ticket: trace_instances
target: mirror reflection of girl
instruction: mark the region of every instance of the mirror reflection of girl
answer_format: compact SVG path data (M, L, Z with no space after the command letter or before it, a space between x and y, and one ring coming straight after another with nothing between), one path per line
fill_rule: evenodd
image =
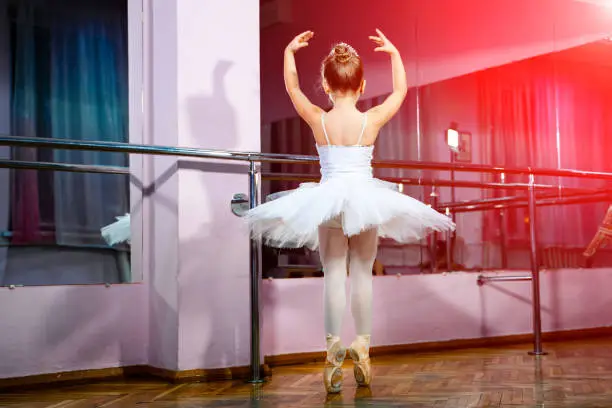
M334 106L328 113L311 103L300 88L294 55L299 50L307 46L314 34L309 30L294 38L286 48L284 56L284 76L286 89L298 114L312 129L319 157L322 177L320 183L307 183L249 211L246 216L252 235L270 246L306 246L312 249L318 248L324 272L324 304L327 356L324 372L324 383L328 393L340 392L342 385L342 365L347 351L340 341L341 328L346 301L345 285L348 264L351 287L351 307L357 335L348 350L354 362L354 372L357 383L362 386L369 386L372 376L369 354L372 320L372 269L376 256L379 237L389 237L401 243L417 242L432 231L443 231L455 229L451 219L418 201L397 191L397 186L374 178L371 165L374 144L381 128L396 114L404 100L408 88L402 60L397 48L377 29L377 35L368 37L377 45L374 51L387 53L391 58L393 90L383 103L364 112L358 111L356 104L365 89L364 68L360 57L354 48L344 43L336 44L323 61L321 71L323 88Z

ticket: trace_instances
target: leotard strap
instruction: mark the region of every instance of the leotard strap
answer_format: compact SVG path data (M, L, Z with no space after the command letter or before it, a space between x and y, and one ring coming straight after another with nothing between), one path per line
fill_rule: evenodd
M363 136L364 135L367 123L367 112L363 114L363 121L361 133L358 140L356 145L359 146L361 145Z
M363 120L362 127L360 135L356 144L356 146L360 146L364 135L367 124L367 112L363 114ZM331 143L326 130L325 123L325 113L324 111L321 115L321 123L324 134L327 144L327 145L331 145Z
M328 145L331 145L331 143L326 130L325 123L325 119L324 121L325 116L325 112L323 112L321 116L321 121L322 127L326 141Z

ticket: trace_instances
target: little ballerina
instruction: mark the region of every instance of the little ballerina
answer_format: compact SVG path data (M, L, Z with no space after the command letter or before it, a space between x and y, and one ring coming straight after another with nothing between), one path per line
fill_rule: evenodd
M369 354L372 319L372 269L377 251L379 237L387 237L402 243L417 242L433 231L447 231L456 228L451 220L423 203L399 192L396 185L374 178L371 164L375 142L380 130L398 111L406 95L408 87L402 59L397 49L381 31L377 29L377 35L368 37L377 45L374 51L387 53L391 59L393 83L393 90L383 103L364 112L358 111L356 104L365 89L363 62L355 49L344 43L336 44L323 61L321 71L323 88L333 104L333 108L328 112L311 103L301 90L294 56L297 51L307 46L314 34L310 30L300 34L289 43L284 54L284 77L286 89L299 116L306 121L312 130L319 156L321 176L320 183L305 183L295 190L284 192L276 199L256 207L246 214L252 236L274 247L301 246L318 249L324 273L324 304L327 356L324 371L324 383L328 393L338 393L342 387L342 365L347 351L340 339L342 320L346 303L345 284L348 266L351 285L351 305L357 336L348 349L354 364L354 375L359 386L369 386L372 376Z

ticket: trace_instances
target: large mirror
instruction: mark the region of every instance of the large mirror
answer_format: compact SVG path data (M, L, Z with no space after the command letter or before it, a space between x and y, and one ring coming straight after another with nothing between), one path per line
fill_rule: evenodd
M103 2L90 0L0 0L0 134L63 140L121 142L142 142L138 124L141 120L141 50L133 49L143 41L129 41L130 36L142 36L141 5L138 0L108 0ZM141 172L142 159L120 153L7 146L0 148L0 157L15 161L64 163L94 167L95 172L81 172L0 168L0 286L128 283L141 280L140 271L132 269L132 235L140 235L140 231L129 218L122 218L111 236L103 234L103 227L112 224L138 207L138 190L132 183ZM109 166L126 174L106 174L98 166Z
M401 110L381 133L376 146L376 159L519 167L611 171L612 164L607 159L607 134L612 127L607 113L611 105L612 45L600 6L572 0L538 2L506 0L494 3L475 0L422 1L394 1L383 7L373 3L340 1L323 6L323 2L263 2L261 58L262 74L262 152L316 154L309 128L297 117L284 91L282 80L282 49L293 35L306 28L316 32L310 46L296 57L301 84L308 96L325 108L328 104L320 87L319 64L333 42L348 41L360 52L365 64L366 92L360 104L364 110L380 101L391 89L389 61L373 52L366 36L378 26L396 43L404 58L411 89ZM419 170L376 169L376 176L398 182L404 193L431 204L454 218L458 227L452 237L433 235L428 239L408 246L382 241L373 274L384 275L530 268L529 214L526 204L528 177L523 175ZM538 256L541 268L554 269L611 265L611 253L603 247L591 259L582 255L600 225L610 203L601 193L610 183L597 180L540 176L535 178L537 197ZM284 278L322 276L317 254L304 249L264 249L264 277ZM277 165L264 167L263 196L297 186L300 181L318 178L317 166ZM449 135L454 135L459 146L449 146ZM338 24L334 16L341 16L347 24ZM326 13L313 12L318 6L325 7Z

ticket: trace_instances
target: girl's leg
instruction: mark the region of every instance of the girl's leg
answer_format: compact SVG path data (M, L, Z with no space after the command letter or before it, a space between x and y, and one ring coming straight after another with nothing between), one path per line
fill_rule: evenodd
M339 337L341 331L343 318L346 305L346 287L348 242L347 238L343 233L342 229L322 227L319 230L319 240L320 246L319 251L324 273L324 303L325 325L326 334L333 337Z
M348 241L342 230L338 228L319 227L319 251L324 273L324 308L327 349L327 356L324 373L324 383L328 393L335 393L340 391L342 386L342 366L347 350L341 345L340 336L346 303L346 285Z
M378 248L378 237L376 229L372 229L350 238L349 243L349 265L351 284L351 305L357 336L350 349L354 364L354 369L356 380L359 385L369 385L371 380L371 372L369 355L370 339L372 324L372 271Z

